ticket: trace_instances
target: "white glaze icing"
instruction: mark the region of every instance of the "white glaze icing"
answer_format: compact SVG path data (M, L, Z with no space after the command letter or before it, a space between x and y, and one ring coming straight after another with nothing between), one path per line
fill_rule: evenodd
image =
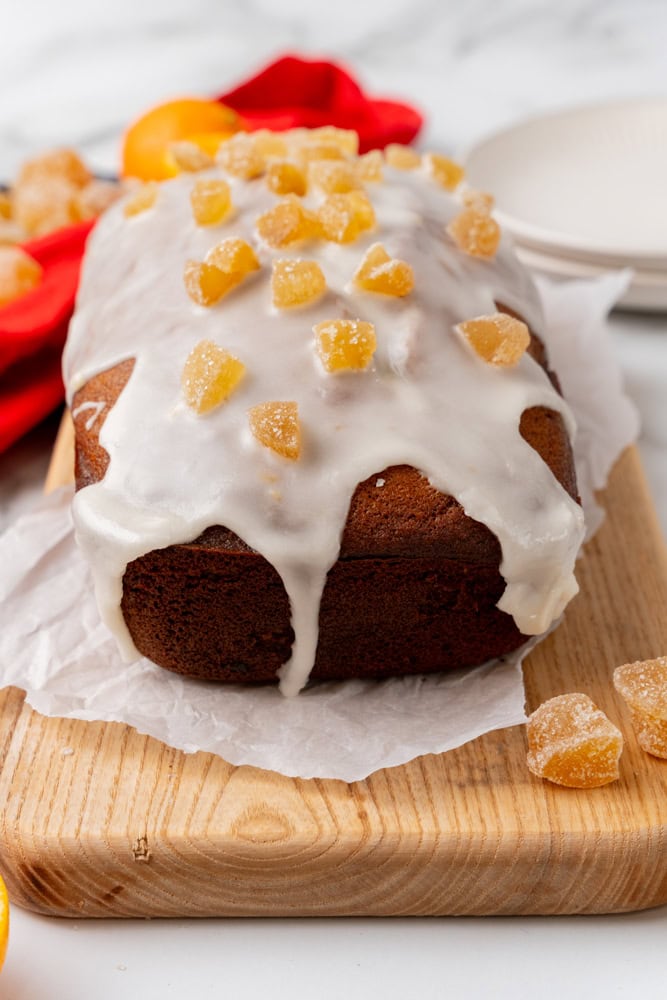
M515 368L499 370L482 362L453 329L462 320L496 311L494 299L520 312L538 335L543 335L540 308L532 283L504 239L493 261L470 258L455 249L444 229L462 206L423 174L385 169L385 182L366 185L377 215L377 229L349 245L319 241L279 250L268 249L256 236L255 220L276 201L261 178L247 183L230 177L235 213L218 227L197 227L188 200L194 177L185 175L162 185L154 208L128 220L118 204L100 221L90 240L64 361L68 398L92 376L127 358L137 359L130 380L104 422L99 440L111 457L105 479L78 492L73 505L77 539L92 565L99 610L128 660L138 655L121 614L122 579L127 563L150 550L193 539L210 525L224 524L269 561L281 576L290 600L295 639L291 659L280 670L282 693L295 695L308 680L317 645L319 604L328 570L336 559L351 496L359 482L391 465L408 464L420 470L435 487L456 497L470 516L487 525L499 538L506 587L499 604L529 636L545 632L578 589L572 570L583 535L583 514L517 430L522 411L539 404L561 412L571 436L575 430L572 415L540 366L526 355ZM212 309L195 306L184 291L183 268L187 258L203 259L208 249L229 236L242 237L254 245L263 268ZM193 346L205 338L218 343L245 362L247 376L225 404L203 417L192 412L181 399L181 368ZM379 346L370 370L327 376L314 353L312 325L338 316L374 322ZM301 458L293 463L262 447L249 433L247 410L267 400L297 400L304 438ZM272 307L269 284L272 260L279 257L317 259L327 278L328 293L311 307L280 312ZM415 289L405 300L355 290L350 281L366 248L376 241L415 268Z
M74 420L83 413L90 411L90 415L86 420L84 424L86 431L90 431L105 408L107 404L103 401L89 401L81 404L72 411L72 417Z

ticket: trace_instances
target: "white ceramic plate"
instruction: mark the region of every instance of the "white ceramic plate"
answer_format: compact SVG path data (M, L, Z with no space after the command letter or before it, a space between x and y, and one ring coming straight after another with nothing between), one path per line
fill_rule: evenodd
M568 111L523 122L481 142L468 155L466 163L469 185L495 193L499 221L513 234L517 242L543 252L562 253L593 263L597 261L612 267L633 266L667 272L667 97L626 101Z
M617 304L619 308L651 312L667 311L667 271L662 273L652 270L644 271L635 269L629 287ZM599 277L609 272L609 267L596 265L586 262L577 262L571 259L555 256L517 245L516 250L521 261L532 271L559 279Z

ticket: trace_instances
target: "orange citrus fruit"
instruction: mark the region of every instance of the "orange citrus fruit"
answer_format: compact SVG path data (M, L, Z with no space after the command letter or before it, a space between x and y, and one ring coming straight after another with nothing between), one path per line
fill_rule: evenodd
M183 98L161 104L149 110L130 126L123 139L121 172L123 176L139 178L143 180L162 180L174 174L167 155L170 143L186 140L198 142L203 134L215 133L217 143L240 129L242 120L233 110L215 101L196 98Z
M4 962L7 945L9 926L9 902L6 887L0 876L0 970Z

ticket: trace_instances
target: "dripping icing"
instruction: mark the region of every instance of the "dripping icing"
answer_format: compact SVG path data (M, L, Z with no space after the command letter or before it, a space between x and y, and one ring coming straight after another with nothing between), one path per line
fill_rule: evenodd
M196 227L188 203L193 177L182 176L161 186L155 208L129 220L114 206L99 223L91 239L64 362L69 397L96 374L127 358L136 358L130 379L102 426L100 442L111 458L104 479L78 492L73 505L77 537L92 566L98 604L126 659L138 656L121 614L122 580L127 563L153 549L190 541L211 525L221 523L267 559L281 576L290 601L295 639L291 660L280 669L282 693L293 695L307 682L317 643L319 603L328 570L335 562L350 499L358 483L390 466L404 464L418 468L436 488L455 497L470 516L487 525L499 538L506 589L499 604L527 635L545 632L577 590L572 569L583 534L582 513L517 429L522 411L535 405L561 412L571 436L575 430L570 411L538 364L525 355L516 368L500 371L482 363L452 332L462 319L495 312L495 299L520 312L537 335L542 334L539 306L532 284L503 239L498 255L488 262L462 255L442 234L461 204L422 176L385 168L385 182L367 187L379 222L376 230L347 245L318 242L273 251L257 242L254 221L276 202L261 180L243 182L229 177L235 211L220 227ZM184 292L182 275L185 259L203 259L209 248L230 235L253 244L263 269L214 309L195 306ZM212 339L245 363L248 377L223 406L202 417L194 415L180 400L180 372L191 349L202 339ZM379 346L369 371L326 376L315 357L311 330L316 323L336 317L362 319L374 323ZM304 450L299 462L287 462L254 442L247 426L247 409L268 399L297 399L304 432ZM279 257L317 259L327 278L327 294L308 308L279 312L270 305L270 262ZM415 272L415 290L404 300L354 290L350 280L369 245L380 240L391 255L410 262Z

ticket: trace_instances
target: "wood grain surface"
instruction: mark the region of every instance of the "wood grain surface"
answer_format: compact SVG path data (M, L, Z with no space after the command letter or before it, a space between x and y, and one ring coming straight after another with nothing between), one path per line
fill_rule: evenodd
M618 462L605 495L608 518L579 563L580 593L568 610L563 625L532 654L525 668L529 707L563 691L586 691L621 727L627 739L618 783L588 792L556 788L533 777L526 768L523 727L491 733L445 755L421 757L404 766L381 771L358 783L294 779L248 767L234 767L210 754L185 755L122 725L42 718L24 704L22 692L12 688L0 692L0 864L14 901L41 913L77 917L103 916L532 914L597 913L640 909L667 902L667 763L644 755L633 738L628 715L611 687L611 673L616 664L667 652L667 557L636 453L632 448ZM48 482L50 488L71 477L71 429L64 423Z

